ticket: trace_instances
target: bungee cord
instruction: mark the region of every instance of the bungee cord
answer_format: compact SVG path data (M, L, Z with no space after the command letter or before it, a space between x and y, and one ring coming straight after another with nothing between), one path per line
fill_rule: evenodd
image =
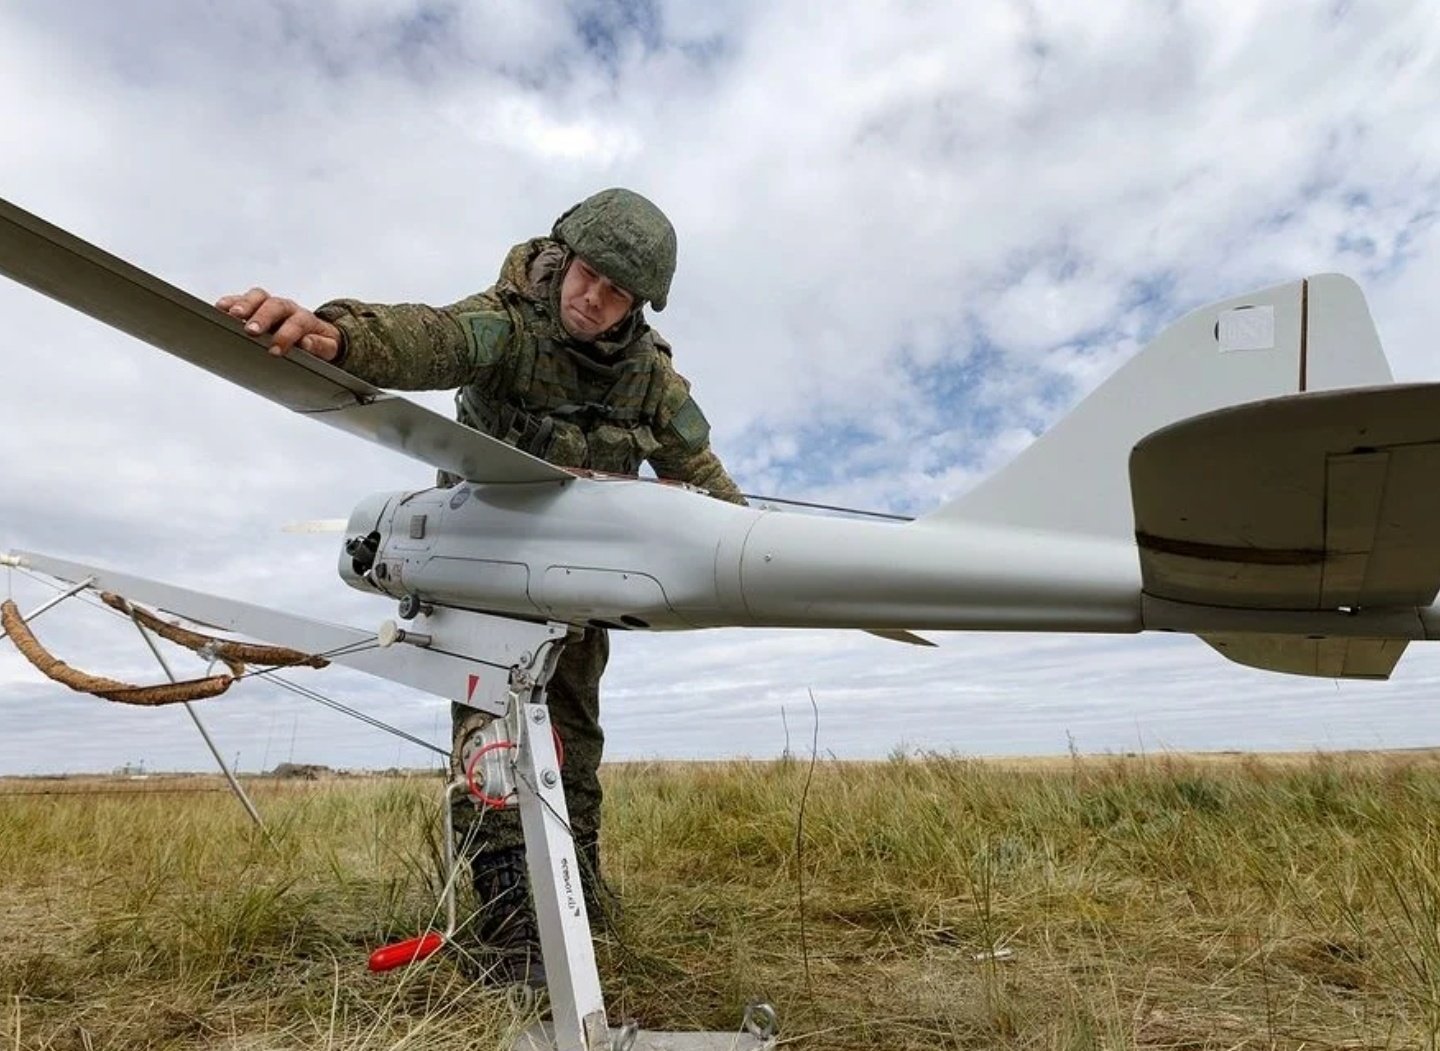
M295 666L322 668L331 663L329 659L380 647L375 637L311 655L286 648L251 644L205 635L164 620L112 593L100 593L100 604L82 593L88 584L71 589L41 611L70 596L124 620L138 621L162 637L213 661L218 660L230 667L230 674L208 675L201 678L144 687L82 672L55 657L39 643L26 623L38 613L23 618L12 598L0 603L0 629L42 674L75 690L120 703L149 706L169 705L218 696L242 679L263 677L298 696L449 759L450 751L302 685L280 677L276 672ZM22 567L10 566L30 580L60 592L66 590L51 581ZM268 665L260 668L245 668L244 660Z

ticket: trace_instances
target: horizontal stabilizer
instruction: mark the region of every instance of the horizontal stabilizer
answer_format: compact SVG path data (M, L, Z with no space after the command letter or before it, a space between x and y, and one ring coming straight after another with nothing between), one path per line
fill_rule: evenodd
M265 341L247 336L240 322L191 295L0 199L0 274L290 409L470 481L492 483L560 481L572 477L568 472L400 397L385 392L301 351L280 359L270 354Z
M114 592L130 600L206 626L326 658L331 662L496 714L506 711L511 687L511 668L526 663L545 641L565 636L565 627L441 608L416 620L414 627L432 640L428 647L400 644L381 647L377 634L179 587L99 567L28 552L14 552L19 565L76 584L87 581L94 590Z
M1409 644L1405 639L1348 638L1336 637L1315 639L1302 637L1235 633L1201 635L1214 649L1232 661L1264 670L1319 677L1386 680Z
M1326 611L1429 606L1440 584L1440 383L1318 392L1273 399L1216 411L1166 427L1138 443L1130 460L1135 527L1145 595L1176 602L1249 610Z

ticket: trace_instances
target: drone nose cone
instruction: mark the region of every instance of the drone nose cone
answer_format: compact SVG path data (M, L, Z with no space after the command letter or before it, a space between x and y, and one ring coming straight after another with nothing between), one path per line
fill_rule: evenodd
M377 560L388 530L388 525L393 513L392 506L403 493L378 493L367 497L358 504L347 521L338 561L339 574L346 583L360 590L385 592L384 582L377 572Z

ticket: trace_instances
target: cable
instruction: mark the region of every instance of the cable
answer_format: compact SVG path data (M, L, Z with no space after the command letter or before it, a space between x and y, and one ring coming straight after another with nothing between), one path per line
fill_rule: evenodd
M289 681L271 673L265 673L267 678L279 685L307 699L365 723L376 728L443 756L448 760L451 754L449 750L441 748L407 732L325 696L311 689Z
M910 522L915 520L914 516L905 516L882 512L775 497L746 493L740 493L741 496L748 500L821 510L833 511L842 513L902 522Z
M264 677L305 698L445 757L450 759L450 752L398 728L343 704L313 690L282 678L275 674L276 668L249 670L242 678ZM351 643L317 655L327 657L362 651L378 647L378 641L370 639L363 642ZM128 621L130 617L84 594L76 597L94 608ZM58 591L63 590L61 586L22 567L13 567L33 581Z
M518 746L510 740L500 740L485 744L473 754L467 763L464 771L469 795L486 807L496 809L508 809L513 805L508 796L499 798L490 796L475 781L475 768L485 755L502 748L514 749Z
M516 778L525 784L550 814L561 826L566 834L571 840L573 845L575 838L573 830L567 819L560 814L554 807L541 793L538 787L512 763L512 769Z
M346 644L312 655L323 658L330 658L352 654L378 648L379 644L376 637L372 636L364 640ZM76 598L94 609L99 610L128 621L130 616L96 599L91 594L81 592ZM61 591L65 588L51 579L40 575L24 567L11 567L12 572L19 572L34 582L56 591ZM265 675L291 665L273 665L268 667L256 668L248 671L236 679L259 675Z
M362 641L343 645L310 656L331 660L335 658L379 648L379 641L373 637ZM269 675L276 671L294 667L294 665L281 664L255 668L245 671L242 675L237 676L237 680L257 676L264 676Z

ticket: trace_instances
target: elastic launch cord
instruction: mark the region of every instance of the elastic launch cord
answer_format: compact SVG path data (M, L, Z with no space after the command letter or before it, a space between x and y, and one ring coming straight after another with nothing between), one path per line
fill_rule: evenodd
M318 669L326 667L329 662L322 657L309 655L289 648L243 643L203 634L162 619L152 613L133 605L121 596L102 591L100 598L109 607L134 618L161 637L204 656L224 662L236 678L243 676L245 663L262 664L277 667L307 666Z
M119 703L144 706L157 706L211 698L224 693L235 681L234 676L228 674L143 687L82 672L73 668L50 653L40 644L26 624L13 600L6 599L0 606L0 624L22 655L44 675L79 692L84 692Z

